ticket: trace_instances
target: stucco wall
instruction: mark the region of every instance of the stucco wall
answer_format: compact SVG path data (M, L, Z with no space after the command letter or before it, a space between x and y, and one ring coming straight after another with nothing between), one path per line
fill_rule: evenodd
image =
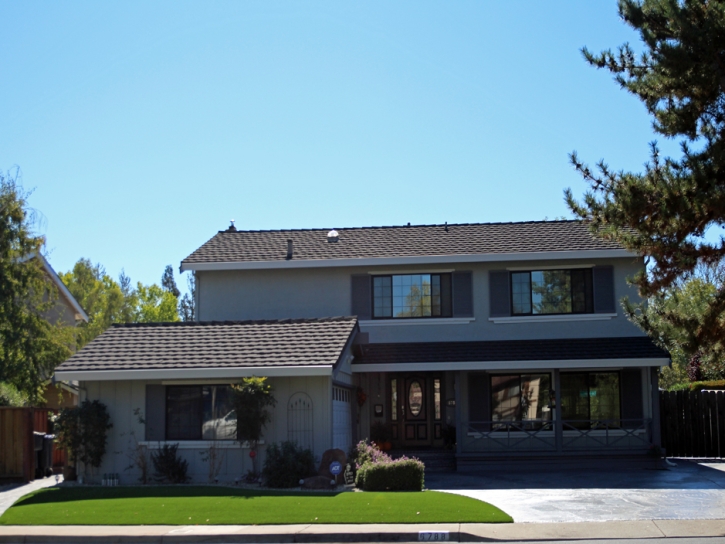
M134 413L136 409L141 410L139 415L144 416L146 384L163 382L129 381L81 382L81 399L99 400L107 406L113 427L109 430L107 452L100 468L86 472L89 481L96 481L105 473L119 473L122 483L133 483L138 481L140 474L138 467L128 468L132 463L130 457L136 440L145 441L145 427ZM288 401L294 393L304 392L313 400L313 449L318 462L323 452L331 447L332 440L331 387L331 377L291 377L287 378L270 378L277 404L273 411L271 424L266 429L264 435L265 444L259 447L259 470L263 465L266 444L287 440L287 415ZM219 475L220 481L230 482L252 468L248 449L234 442L233 447L221 449L224 457ZM183 443L178 452L189 462L189 474L194 482L204 483L208 481L209 467L202 454L209 446L187 448Z
M597 260L539 261L530 263L510 262L432 266L321 268L309 269L197 272L199 295L199 320L233 320L325 317L351 314L351 275L386 272L401 273L462 270L473 270L474 321L466 324L426 324L424 319L417 325L373 326L361 325L361 331L370 333L370 342L394 342L560 338L576 338L642 335L641 331L628 321L617 303L617 317L605 320L526 323L502 324L489 321L489 270L525 266L530 269L545 266L599 265L614 264L615 294L618 301L627 296L638 301L636 290L627 285L626 278L635 274L643 266L641 259L625 258L612 260Z

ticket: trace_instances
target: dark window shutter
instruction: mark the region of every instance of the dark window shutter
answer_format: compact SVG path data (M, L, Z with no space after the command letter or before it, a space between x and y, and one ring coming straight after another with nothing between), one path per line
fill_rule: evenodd
M162 385L154 385L148 384L146 387L145 440L150 441L161 441L165 440L166 401L166 387Z
M489 274L490 302L490 317L504 317L512 315L510 305L511 298L509 282L510 275L508 271L504 270L491 270Z
M621 373L622 419L632 419L637 420L643 418L642 385L642 377L640 369L624 369ZM628 422L624 421L622 425L626 428L638 427L640 423L634 421Z
M594 313L615 313L614 276L612 266L597 266L592 269L593 284Z
M488 375L483 373L470 373L468 376L468 387L469 393L468 397L469 405L469 422L481 422L489 420L489 408L487 400L489 398L488 389Z
M453 272L452 277L453 303L453 317L473 317L473 297L472 272L467 271L463 272Z
M357 316L361 320L370 320L372 315L371 306L372 302L371 289L371 277L366 274L364 275L352 275L352 314Z

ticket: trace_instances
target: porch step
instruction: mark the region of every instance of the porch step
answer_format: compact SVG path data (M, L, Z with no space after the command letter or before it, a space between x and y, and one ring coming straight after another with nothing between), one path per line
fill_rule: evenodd
M408 457L415 457L424 463L427 472L456 472L456 458L455 451L451 450L432 450L392 450L390 453L391 457L395 459L404 455Z

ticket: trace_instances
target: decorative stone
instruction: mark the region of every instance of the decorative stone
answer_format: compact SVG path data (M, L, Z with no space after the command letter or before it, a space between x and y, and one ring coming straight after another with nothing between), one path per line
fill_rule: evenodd
M305 489L330 489L335 487L334 481L327 477L323 476L313 476L304 479L301 487Z
M329 480L335 480L339 484L344 484L344 474L333 475L330 471L330 465L337 460L343 468L347 463L346 453L340 449L329 449L323 453L322 458L318 472L319 475L325 477Z

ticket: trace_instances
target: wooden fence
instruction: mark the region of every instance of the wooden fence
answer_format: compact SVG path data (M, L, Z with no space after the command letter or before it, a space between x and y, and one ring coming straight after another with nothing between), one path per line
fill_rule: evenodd
M35 464L35 455L33 437L34 409L2 407L0 411L0 478L19 479L29 481L34 478Z
M660 397L662 443L668 456L721 458L725 457L725 391L697 392L684 391L670 392L662 391Z

